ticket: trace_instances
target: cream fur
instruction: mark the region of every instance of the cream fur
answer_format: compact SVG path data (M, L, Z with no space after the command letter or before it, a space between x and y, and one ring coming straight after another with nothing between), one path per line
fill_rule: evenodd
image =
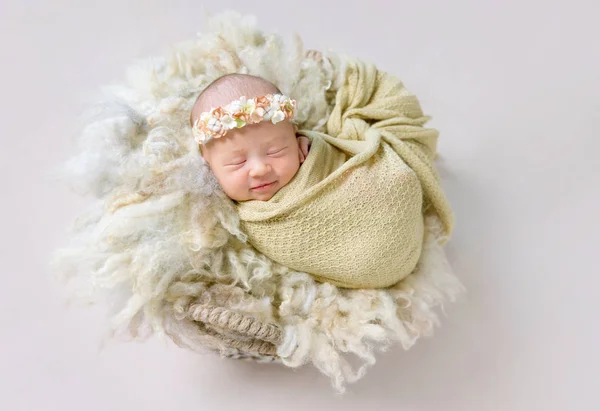
M420 336L429 335L438 321L434 308L455 297L463 288L451 272L443 252L440 222L431 216L425 221L429 233L417 270L397 286L387 290L347 290L316 282L307 274L291 271L269 260L247 244L231 201L222 193L194 143L188 121L190 109L198 93L214 79L226 73L246 72L264 77L298 100L300 128L323 130L346 58L329 53L333 65L321 65L308 58L298 37L287 43L279 36L262 34L253 19L226 13L210 20L207 34L175 47L171 54L139 63L130 70L127 84L109 88L112 98L102 105L82 133L78 155L67 163L65 170L76 188L95 197L93 205L74 222L69 245L56 252L56 268L74 286L78 295L96 301L108 301L114 309L114 329L140 338L157 333L169 335L177 344L197 349L214 348L229 356L243 356L202 331L183 316L190 302L210 303L238 310L283 327L285 338L278 351L284 364L294 368L310 362L331 378L338 391L362 376L367 366L375 363L374 351L398 342L407 350ZM349 353L359 357L363 366L352 370L346 358Z

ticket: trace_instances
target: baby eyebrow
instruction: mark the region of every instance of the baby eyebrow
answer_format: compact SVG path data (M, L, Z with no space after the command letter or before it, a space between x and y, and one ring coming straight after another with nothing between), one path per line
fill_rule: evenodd
M228 156L222 160L226 161L224 162L236 162L240 161L245 160L245 156L236 155L238 156L231 155L233 156Z

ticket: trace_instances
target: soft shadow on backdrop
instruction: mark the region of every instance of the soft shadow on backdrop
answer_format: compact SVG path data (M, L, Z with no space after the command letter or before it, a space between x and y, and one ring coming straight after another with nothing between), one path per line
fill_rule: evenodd
M342 398L336 397L328 381L309 366L295 372L272 366L221 360L211 355L196 355L155 339L143 344L109 342L100 350L103 333L102 311L66 305L64 288L51 277L47 265L51 252L65 241L64 229L86 202L49 178L49 171L72 154L83 106L93 102L101 85L118 82L133 59L162 52L172 43L190 38L203 27L201 2L144 0L89 2L5 1L0 7L0 44L3 51L0 109L0 175L2 188L0 254L5 273L0 277L0 410L138 410L193 409L296 410L313 409L448 410L599 410L600 368L597 291L600 284L597 265L599 190L600 53L594 43L600 36L596 20L600 7L594 1L471 1L392 2L276 1L248 2L227 0L205 6L211 11L233 9L257 15L265 30L300 33L308 47L340 51L372 61L399 76L417 96L441 133L439 165L444 187L458 216L456 230L448 249L455 268L470 292L448 308L435 337L418 343L409 353L397 349L381 355L375 367Z

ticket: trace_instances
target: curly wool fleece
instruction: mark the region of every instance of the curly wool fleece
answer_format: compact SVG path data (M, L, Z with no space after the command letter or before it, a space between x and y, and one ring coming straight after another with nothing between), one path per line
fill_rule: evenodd
M345 58L331 53L325 65L308 58L298 37L287 43L280 36L262 34L253 19L227 13L210 20L207 34L178 46L168 56L139 63L130 70L127 84L110 88L112 97L89 122L80 139L80 153L67 163L66 169L76 188L96 196L93 206L75 221L69 245L58 251L55 261L58 271L71 279L78 292L95 300L104 296L115 309L114 329L141 338L155 333L168 335L180 345L198 349L219 349L225 356L236 353L185 315L190 303L227 307L280 326L284 331L284 339L277 350L282 363L292 368L311 363L331 378L336 389L343 391L346 383L358 380L375 360L374 350L388 348L395 340L407 349L420 337L429 334L438 320L435 308L459 293L462 287L451 271L441 246L443 235L440 221L431 215L425 222L425 239L421 257L414 272L393 288L378 290L350 290L316 282L305 273L296 272L271 261L248 244L232 202L223 194L205 162L200 157L189 127L189 112L198 93L215 78L228 73L249 73L266 78L298 101L297 119L301 128L323 132L345 69ZM353 370L346 355L356 355L362 364Z

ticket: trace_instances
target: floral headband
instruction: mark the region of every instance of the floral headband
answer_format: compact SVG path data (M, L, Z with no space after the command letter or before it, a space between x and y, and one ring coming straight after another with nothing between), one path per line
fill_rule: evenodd
M270 120L274 124L286 119L291 121L294 117L296 109L296 101L286 96L279 94L269 94L267 95L248 99L244 96L225 106L211 109L209 112L204 112L194 121L193 128L193 133L196 140L199 144L204 144L214 138L219 138L224 136L228 130L244 127L245 125L259 123L266 120Z

